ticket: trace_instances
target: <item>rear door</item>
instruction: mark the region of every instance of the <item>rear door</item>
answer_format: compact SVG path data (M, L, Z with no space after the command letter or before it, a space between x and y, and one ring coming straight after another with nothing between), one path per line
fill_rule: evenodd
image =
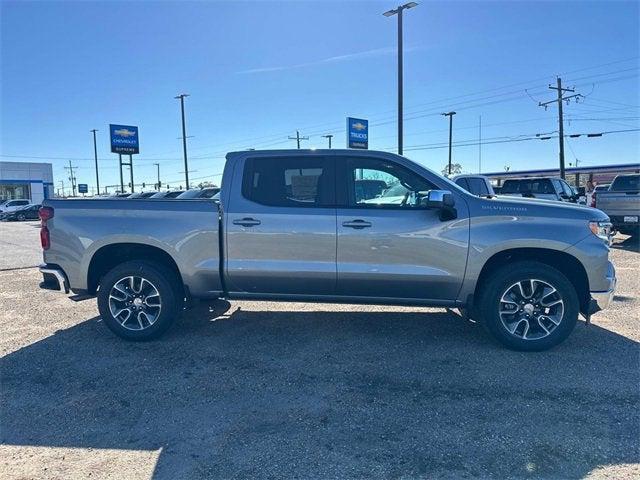
M337 222L338 240L337 247L338 295L353 297L385 297L397 299L432 300L450 300L456 298L464 276L467 256L469 225L466 204L461 199L457 205L458 219L441 221L439 210L427 209L420 205L420 193L437 188L434 184L408 167L387 159L360 157L338 157L336 162L338 198ZM371 198L363 197L356 187L358 180L383 180L387 186L380 195Z
M335 293L336 281L336 246L335 163L332 157L308 155L285 155L280 157L258 156L239 160L234 172L231 197L225 211L226 225L226 277L228 290L235 293L268 294L331 295Z

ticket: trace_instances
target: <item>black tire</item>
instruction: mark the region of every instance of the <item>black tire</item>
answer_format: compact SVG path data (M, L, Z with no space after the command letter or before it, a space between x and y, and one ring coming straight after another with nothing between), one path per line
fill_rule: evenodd
M575 288L565 275L549 265L533 261L522 261L505 266L493 273L480 293L478 304L478 309L485 327L490 334L501 343L511 349L521 351L541 351L549 349L564 341L575 327L579 312L579 300ZM532 293L531 300L526 300L524 305L518 301L519 282L524 282L525 293ZM552 303L560 298L561 302L547 309L542 305ZM513 312L500 314L501 307L503 311L518 308ZM507 328L517 324L513 333ZM549 294L552 290L548 287L554 288L558 292ZM538 280L531 283L531 279ZM540 297L540 301L535 300Z
M172 325L182 311L184 296L181 285L174 272L160 264L142 261L129 261L116 266L101 279L97 297L98 307L101 317L109 329L118 336L127 340L142 341L158 338ZM134 279L134 289L127 289L126 282L122 283L123 279L130 277L137 279L144 279L147 283L143 284ZM122 306L124 313L114 316ZM131 305L138 298L138 306ZM119 290L113 290L117 283ZM152 304L158 302L161 308ZM141 300L146 293L150 295ZM128 294L123 292L123 285ZM140 292L134 290L139 286ZM149 284L154 288L150 290ZM122 296L123 300L116 298Z
M26 219L25 215L24 214L21 214L17 215L17 220L20 221L25 221Z

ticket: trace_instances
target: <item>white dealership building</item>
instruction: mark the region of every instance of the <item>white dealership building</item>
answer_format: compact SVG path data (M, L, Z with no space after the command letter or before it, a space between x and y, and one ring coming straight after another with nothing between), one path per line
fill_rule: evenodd
M44 199L53 197L54 195L52 164L46 163L8 162L0 161L0 202L11 199L28 199L33 203L41 203Z

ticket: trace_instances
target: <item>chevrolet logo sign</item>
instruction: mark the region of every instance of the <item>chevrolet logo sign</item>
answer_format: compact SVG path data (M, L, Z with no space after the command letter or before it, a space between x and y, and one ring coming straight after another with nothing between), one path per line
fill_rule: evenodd
M131 137L136 135L136 132L125 128L121 128L123 129L114 130L114 134L124 137Z
M353 124L352 123L352 128L360 131L366 129L366 126L360 122L358 122Z

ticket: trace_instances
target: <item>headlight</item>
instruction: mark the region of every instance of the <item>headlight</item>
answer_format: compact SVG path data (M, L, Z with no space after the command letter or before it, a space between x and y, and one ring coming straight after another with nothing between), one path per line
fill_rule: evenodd
M608 244L610 243L612 226L611 222L595 221L590 221L589 224L589 228L593 234L607 242Z

